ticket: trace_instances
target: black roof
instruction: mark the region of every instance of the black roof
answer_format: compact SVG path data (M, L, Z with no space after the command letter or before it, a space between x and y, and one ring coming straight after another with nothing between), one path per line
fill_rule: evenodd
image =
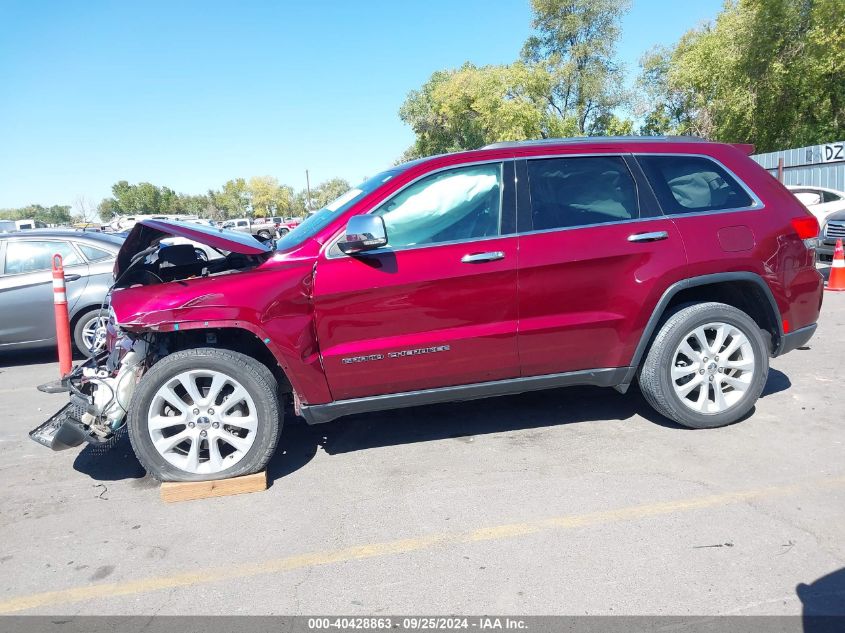
M590 137L573 137L499 142L487 145L480 149L493 149L512 148L551 145L564 145L585 143L610 142L614 143L647 142L665 142L669 141L680 142L708 142L707 139L694 136L592 136Z

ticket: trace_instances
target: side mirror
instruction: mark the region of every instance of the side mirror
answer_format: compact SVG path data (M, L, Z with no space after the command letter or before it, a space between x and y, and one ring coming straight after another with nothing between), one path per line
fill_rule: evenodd
M338 246L342 252L351 255L383 247L388 243L386 230L383 217L369 214L354 216L350 219L347 225L344 237L338 242Z

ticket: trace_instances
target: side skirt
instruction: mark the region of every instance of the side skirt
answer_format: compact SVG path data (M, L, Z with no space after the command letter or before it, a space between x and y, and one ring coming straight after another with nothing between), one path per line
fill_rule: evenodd
M630 369L629 367L586 370L549 375L525 377L495 381L351 399L316 405L302 405L301 414L309 425L325 423L343 416L361 413L455 401L464 401L567 386L586 385L612 387L622 384Z

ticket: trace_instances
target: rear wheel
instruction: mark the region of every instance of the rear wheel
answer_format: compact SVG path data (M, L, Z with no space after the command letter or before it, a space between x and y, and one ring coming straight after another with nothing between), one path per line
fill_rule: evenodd
M258 230L257 236L265 240L269 240L272 236L272 235L269 230L264 229L259 231Z
M129 436L138 459L150 475L160 480L193 481L228 478L254 473L264 468L275 450L282 423L275 378L267 367L250 357L233 351L210 348L199 348L173 353L155 364L139 383L131 402L128 423Z
M642 366L639 379L641 390L649 404L660 413L678 423L691 428L713 428L734 423L747 414L755 404L766 382L768 370L768 350L762 333L755 321L745 313L729 305L718 303L703 303L684 308L669 318L660 330Z

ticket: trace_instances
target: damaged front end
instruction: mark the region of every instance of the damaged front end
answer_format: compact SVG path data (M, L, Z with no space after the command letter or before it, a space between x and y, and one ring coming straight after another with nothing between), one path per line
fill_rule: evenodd
M142 375L154 360L149 341L142 337L134 338L120 331L110 322L111 351L76 367L59 381L39 386L39 390L50 393L66 392L70 394L69 402L46 422L30 432L30 437L35 441L55 451L76 447L85 442L96 444L107 443L125 424L130 402L136 386Z
M186 286L187 281L207 283L215 279L226 278L235 273L254 269L269 257L273 247L249 236L195 224L157 220L144 220L136 225L128 235L116 259L114 285L109 297L110 318L107 327L107 351L78 366L58 381L39 386L39 390L50 393L69 392L69 402L48 420L29 433L33 440L55 451L76 447L85 442L99 444L108 443L126 423L128 410L137 385L146 371L161 358L174 350L155 325L146 327L136 321L137 314L171 314L191 303L184 297L193 297L193 304L199 303ZM223 293L198 292L202 297L219 305L223 300ZM213 248L212 257L201 255L198 244ZM122 311L128 321L122 328L117 319ZM166 241L172 236L187 242L175 245Z

